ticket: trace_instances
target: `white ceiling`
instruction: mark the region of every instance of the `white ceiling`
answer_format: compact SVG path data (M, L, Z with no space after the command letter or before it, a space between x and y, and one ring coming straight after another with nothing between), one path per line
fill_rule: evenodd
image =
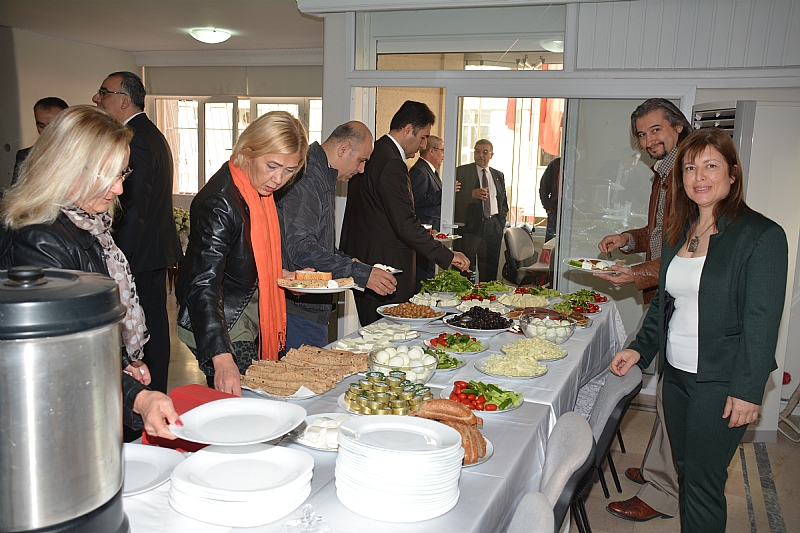
M51 36L133 53L162 52L199 52L275 50L280 51L321 50L323 46L323 20L298 12L296 0L0 0L0 25L31 31ZM213 27L230 31L233 35L228 41L215 45L202 44L189 36L188 30L197 27Z

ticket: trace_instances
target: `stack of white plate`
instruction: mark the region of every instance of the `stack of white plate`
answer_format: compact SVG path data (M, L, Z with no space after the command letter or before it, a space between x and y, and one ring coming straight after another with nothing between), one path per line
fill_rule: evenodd
M458 431L439 423L421 418L402 416L356 417L341 424L339 428L339 449L335 470L337 496L344 506L356 513L372 519L390 522L415 522L430 519L444 514L456 505L459 495L458 485L464 451Z
M309 495L314 461L308 453L292 449L263 444L244 446L210 446L197 452L177 466L172 472L169 499L171 506L180 513L205 522L230 527L252 527L270 523L285 517L302 504Z

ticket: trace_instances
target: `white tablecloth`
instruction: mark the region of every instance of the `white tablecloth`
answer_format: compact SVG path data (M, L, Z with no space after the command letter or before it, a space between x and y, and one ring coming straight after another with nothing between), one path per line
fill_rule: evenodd
M616 305L604 304L602 313L593 316L593 325L587 329L579 329L563 346L570 353L565 359L549 363L547 375L531 380L503 380L486 376L475 369L471 361L490 352L468 357L468 365L455 371L437 372L429 383L438 396L439 388L452 386L453 381L475 379L495 383L522 393L526 401L520 408L506 413L481 414L485 421L482 433L494 444L494 456L484 464L464 469L460 481L460 497L455 509L437 518L415 524L397 524L366 519L348 510L337 499L334 479L335 453L310 450L284 439L279 445L301 449L314 456L315 464L311 495L307 501L337 533L362 533L366 531L432 533L455 531L462 533L488 533L505 531L520 498L527 492L538 490L547 438L557 418L574 407L578 389L607 366L613 354L620 348L626 337ZM171 509L167 500L169 482L156 490L123 499L133 533L221 533L232 531L239 533L280 533L286 520L300 517L300 509L275 523L255 528L231 528L209 525L183 516ZM299 402L311 414L342 411L336 400L354 379L345 379L338 387L321 396ZM494 337L489 351L497 351L503 345L522 337L508 333ZM433 323L425 328L422 336L414 344L439 333L444 328Z

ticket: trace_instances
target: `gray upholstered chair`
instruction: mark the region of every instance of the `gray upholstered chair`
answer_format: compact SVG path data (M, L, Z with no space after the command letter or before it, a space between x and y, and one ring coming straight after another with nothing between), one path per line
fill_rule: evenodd
M541 492L533 492L525 494L519 503L506 533L552 533L555 527L553 510L550 501Z
M506 262L503 268L503 278L516 285L535 283L539 285L550 275L550 263L537 262L539 254L535 249L530 233L521 227L511 227L506 229L504 236L506 246L505 257Z
M574 514L578 511L573 506L573 496L579 483L593 464L595 445L590 426L584 417L574 412L567 412L559 418L547 442L540 486L540 492L545 495L552 505L554 517L554 532L558 532L566 516L568 510L572 509Z

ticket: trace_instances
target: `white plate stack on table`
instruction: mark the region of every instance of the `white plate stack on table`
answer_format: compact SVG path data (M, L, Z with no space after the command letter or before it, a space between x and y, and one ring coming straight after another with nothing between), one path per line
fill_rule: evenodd
M261 443L286 435L306 419L306 410L298 405L273 400L230 398L207 403L182 414L183 427L169 426L172 432L182 439L212 445L195 453L172 471L169 498L170 505L179 513L204 522L231 527L254 527L279 520L301 505L309 496L314 460L308 453Z
M131 496L149 491L161 485L170 479L171 471L186 458L181 453L172 449L139 444L125 443L123 447L124 474L123 491L123 496Z
M245 446L210 446L195 453L173 470L169 499L170 505L180 513L205 522L230 527L252 527L271 523L288 515L303 503L310 494L314 459L307 453L294 449L262 444Z
M434 421L413 417L389 415L385 416L352 418L339 426L339 449L335 470L337 496L343 505L357 514L376 520L400 523L428 520L446 513L456 505L459 495L458 485L464 453L459 433L454 429Z

